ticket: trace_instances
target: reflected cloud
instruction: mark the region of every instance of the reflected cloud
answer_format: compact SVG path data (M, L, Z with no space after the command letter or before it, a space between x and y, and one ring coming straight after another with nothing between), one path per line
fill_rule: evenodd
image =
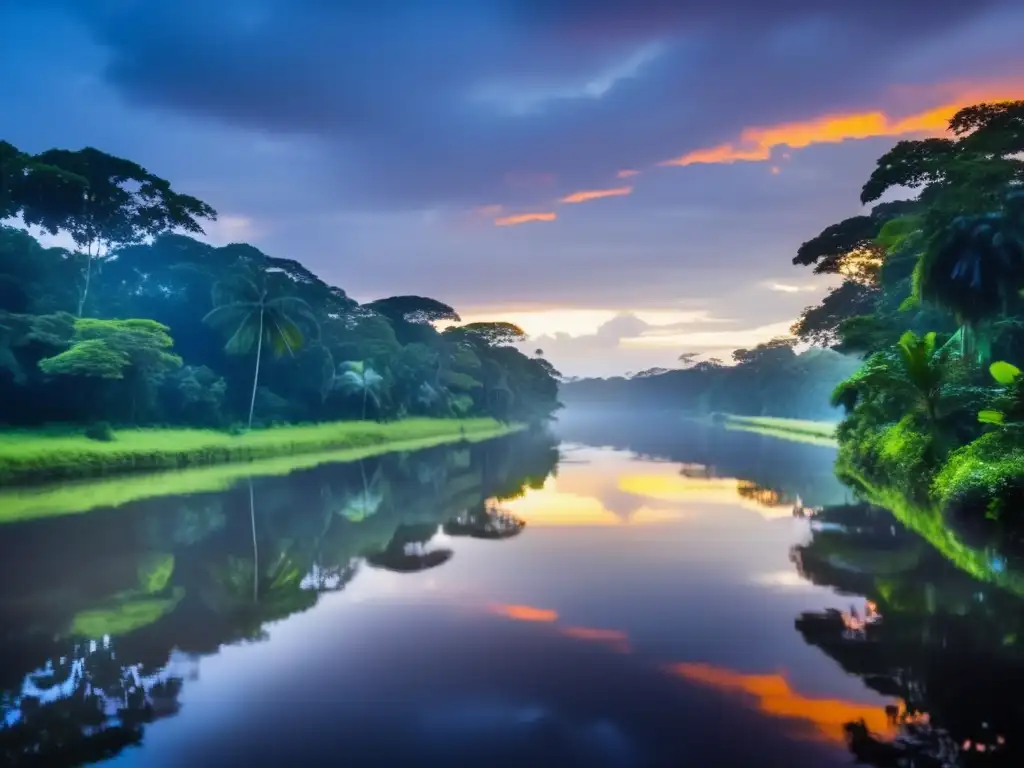
M756 512L765 519L790 518L799 499L785 497L777 491L735 478L710 476L705 469L668 462L660 464L638 460L628 453L613 451L584 451L583 463L564 463L558 476L548 478L542 488L527 490L522 497L504 502L501 508L526 522L528 527L604 527L672 524L694 518L697 513L695 505L710 504L742 508Z
M668 666L670 673L687 681L707 686L731 694L743 694L753 697L756 709L767 716L794 721L802 726L791 736L833 743L845 743L845 724L862 720L873 735L890 739L896 735L896 727L883 706L838 699L823 699L807 697L793 690L782 673L764 674L746 674L721 667L698 663L679 663Z
M691 504L717 504L741 507L756 512L766 519L788 518L793 516L793 504L785 502L778 493L735 478L704 477L680 474L673 464L662 472L624 475L618 479L618 488L625 492L657 500Z
M563 636L583 641L605 644L611 649L621 653L630 653L629 636L624 631L612 629L571 625L557 626L556 631ZM516 621L531 623L553 624L559 622L559 614L556 610L516 604L493 603L486 606L486 610L492 614Z
M522 497L502 503L503 508L525 521L529 527L546 526L563 526L567 527L594 526L611 526L622 525L625 521L612 511L606 508L598 498L585 496L559 491L557 478L549 478L541 489L527 491Z
M906 706L901 702L891 702L887 712L886 702L870 703L842 699L809 697L794 690L783 673L749 674L705 663L671 663L664 668L672 675L691 683L715 689L725 694L750 696L758 712L769 717L790 721L796 726L788 736L811 741L846 744L846 724L862 722L875 738L890 740L897 736L901 719L890 714L903 712ZM619 653L632 653L628 634L621 630L569 625L554 627L559 634L577 640L600 643ZM497 603L488 605L487 610L493 614L517 621L557 625L559 614L556 610L523 605Z
M525 605L495 603L487 606L487 610L492 613L512 620L530 622L544 622L548 623L557 621L559 616L558 612L550 609L543 609Z
M797 570L783 570L754 575L753 582L762 586L791 590L812 591L817 588L813 583L807 580Z

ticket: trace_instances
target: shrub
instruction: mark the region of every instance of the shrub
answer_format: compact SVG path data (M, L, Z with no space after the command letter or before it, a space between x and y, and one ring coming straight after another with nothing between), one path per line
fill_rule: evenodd
M848 480L860 477L876 485L898 487L913 497L921 497L927 493L927 479L935 468L936 445L933 433L920 423L919 417L908 415L895 424L875 426L851 417L844 421L837 432L840 444L836 468L840 477Z
M106 442L114 441L116 438L113 430L110 424L104 421L100 421L87 426L84 431L84 435L91 440Z
M998 519L1024 499L1024 447L1007 431L996 431L985 435L953 452L932 483L932 492L943 509Z

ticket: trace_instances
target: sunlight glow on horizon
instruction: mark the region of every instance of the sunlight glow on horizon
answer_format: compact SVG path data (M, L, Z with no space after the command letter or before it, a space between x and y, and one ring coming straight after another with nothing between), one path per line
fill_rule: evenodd
M627 310L572 308L551 308L534 310L498 309L486 312L475 310L461 314L463 323L490 321L498 319L516 324L530 337L553 336L562 333L575 337L594 334L606 323L620 315L631 315L652 326L715 323L730 323L730 319L713 317L707 310Z
M702 331L666 334L650 334L625 338L620 341L623 346L636 347L659 347L701 349L726 349L749 348L781 336L790 336L790 330L794 321L790 320L753 328L717 331Z

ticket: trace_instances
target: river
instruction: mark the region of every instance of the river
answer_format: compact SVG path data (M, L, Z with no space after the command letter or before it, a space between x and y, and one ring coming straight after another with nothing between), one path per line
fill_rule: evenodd
M5 526L0 532L0 705L0 761L5 765L225 766L230 765L461 766L765 766L820 768L853 765L1020 765L1024 715L1018 694L1024 670L1016 634L1022 611L1018 598L965 574L885 512L859 504L831 473L834 449L666 418L589 418L568 413L549 435L534 433L238 481L225 490L141 499L121 506Z

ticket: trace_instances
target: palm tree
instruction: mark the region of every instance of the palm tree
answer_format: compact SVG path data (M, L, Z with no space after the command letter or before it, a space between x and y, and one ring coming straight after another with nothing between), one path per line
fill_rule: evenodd
M1009 303L1016 300L1018 291L1024 286L1024 192L1016 191L1007 196L1003 211L979 215L958 217L934 238L917 263L913 276L914 296L951 311L961 325L960 335L961 353L974 355L983 360L989 356L989 342L987 334L977 332L985 323L1001 313L1006 314Z
M230 354L247 354L256 346L256 360L248 422L251 430L264 341L270 345L275 355L292 354L306 341L298 321L305 320L313 329L318 330L318 325L309 305L301 299L284 293L282 289L271 284L269 274L256 268L250 268L214 285L213 292L214 308L202 320L207 323L224 331L229 336L224 349Z
M919 337L914 331L907 331L901 338L897 348L899 354L897 358L880 353L873 356L853 375L838 386L832 396L832 404L835 408L841 405L849 412L855 406L863 390L871 390L890 395L909 411L923 413L931 426L936 426L945 370L942 361L942 350L938 348L934 331Z
M349 395L362 395L362 419L365 420L368 400L372 399L376 408L380 409L380 402L379 391L384 380L382 376L378 373L364 361L347 361L341 364L342 374L336 377L336 386Z

